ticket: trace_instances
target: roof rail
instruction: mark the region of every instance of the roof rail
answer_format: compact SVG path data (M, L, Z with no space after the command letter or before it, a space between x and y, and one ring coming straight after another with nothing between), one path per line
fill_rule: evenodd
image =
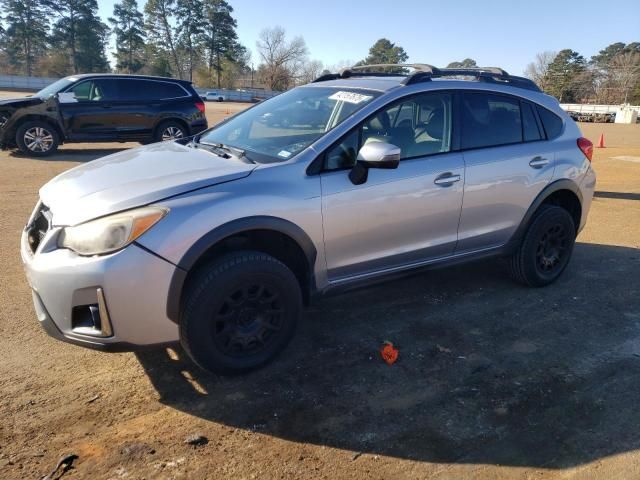
M503 69L496 67L452 68L437 68L427 64L418 63L416 64L387 64L359 65L343 69L338 73L325 74L317 78L313 83L357 76L386 76L405 77L401 84L408 85L428 81L434 78L453 77L463 76L476 78L478 81L490 83L505 84L529 90L540 92L540 88L530 79L511 75ZM362 72L360 70L382 69L391 67L402 68L413 68L414 72L409 74L400 72L368 71Z
M322 75L313 81L312 83L320 82L356 76L360 77L364 76L383 77L407 77L408 74L404 72L385 72L384 69L389 68L402 69L411 68L416 71L412 73L433 73L439 70L435 67L427 64L418 63L416 64L382 64L360 65L344 68L336 73L330 73ZM362 70L370 70L372 69L380 69L377 71L359 71Z
M417 72L423 72L432 73L438 71L438 69L432 65L421 63L416 63L412 64L380 64L362 65L358 65L350 67L343 69L343 71L350 70L350 71L357 70L366 70L374 68L413 68Z

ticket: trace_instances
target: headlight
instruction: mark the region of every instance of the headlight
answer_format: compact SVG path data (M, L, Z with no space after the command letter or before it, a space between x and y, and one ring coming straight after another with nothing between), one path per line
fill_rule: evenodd
M81 255L99 255L109 253L124 248L148 230L168 213L168 209L156 207L145 207L112 215L71 227L64 228L59 237L58 246L70 249Z

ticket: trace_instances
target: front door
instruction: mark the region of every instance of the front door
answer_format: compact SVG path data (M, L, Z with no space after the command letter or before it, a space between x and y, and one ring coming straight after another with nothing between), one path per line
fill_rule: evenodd
M452 254L455 248L464 187L464 163L462 153L451 152L452 96L447 93L429 93L418 95L399 101L369 119L327 150L324 159L324 170L321 174L322 203L325 249L329 280L334 283L407 267ZM384 141L401 147L401 162L396 170L369 169L367 182L355 186L348 178L349 171L355 162L356 153L363 144L374 141Z
M115 132L112 113L112 103L115 98L115 92L110 91L105 79L80 81L64 92L59 94L58 99L65 128L70 139L75 140L81 140L110 139L115 138Z

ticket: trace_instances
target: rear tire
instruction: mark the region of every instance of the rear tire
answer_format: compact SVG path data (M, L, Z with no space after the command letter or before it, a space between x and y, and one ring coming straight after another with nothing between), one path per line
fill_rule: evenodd
M32 121L26 122L19 126L16 132L16 143L21 152L27 155L35 157L45 157L51 155L56 152L60 141L58 133L52 125L45 121Z
M542 205L536 213L525 234L522 242L515 253L509 259L510 271L511 275L515 280L528 286L537 287L545 286L557 280L568 265L575 242L576 230L572 216L563 208L552 205Z
M188 136L188 132L184 125L176 121L172 120L168 120L161 123L156 129L154 137L154 142L169 141L176 140Z
M238 374L255 369L274 359L286 346L294 334L302 309L302 297L299 283L291 270L272 256L256 251L239 251L224 255L201 268L187 286L179 330L182 346L196 364L208 371L225 374Z

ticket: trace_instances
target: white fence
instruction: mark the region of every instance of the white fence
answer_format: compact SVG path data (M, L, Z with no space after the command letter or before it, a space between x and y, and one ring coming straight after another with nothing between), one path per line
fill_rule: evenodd
M624 105L603 105L581 104L560 104L561 108L566 111L570 111L580 113L591 114L595 114L618 113ZM635 110L640 111L640 106L629 105L625 107Z
M57 78L41 77L33 77L9 75L0 75L0 88L23 90L32 90L37 91L58 80Z
M58 80L57 78L41 77L32 77L12 75L0 75L0 88L12 90L26 90L37 91ZM229 101L248 102L270 98L280 93L280 92L269 91L257 89L248 89L240 91L236 90L195 88L200 95L204 95L208 91L215 91L220 93Z
M280 92L271 91L256 89L235 90L204 88L195 88L195 89L199 95L204 96L206 92L215 92L224 97L227 101L244 102L248 102L270 98L279 94Z

